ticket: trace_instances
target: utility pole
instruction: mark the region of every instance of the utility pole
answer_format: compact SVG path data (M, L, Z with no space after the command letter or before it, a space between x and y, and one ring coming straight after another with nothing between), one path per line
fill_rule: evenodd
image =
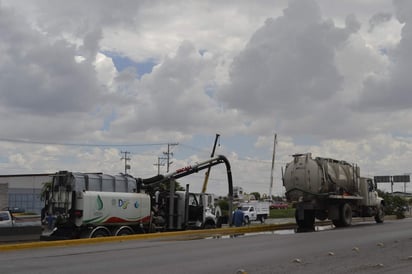
M167 173L169 173L169 169L170 165L174 162L170 161L171 156L173 156L173 153L171 151L171 147L176 146L179 144L177 143L168 143L168 145L167 152L163 152L164 155L166 155L167 165Z
M157 166L158 170L158 176L160 173L160 166L165 166L164 162L162 162L162 160L166 160L168 158L162 157L158 157L158 159L157 163L153 164L156 166Z
M274 138L273 152L272 159L271 175L270 182L269 195L269 199L272 200L272 192L274 176L274 172L275 156L277 140L277 133L276 135L275 133Z
M124 169L124 173L127 174L127 170L130 169L131 169L131 167L128 163L131 159L131 158L127 156L130 155L130 152L126 151L121 151L121 154L125 156L122 156L121 160L124 160L124 165L125 165Z

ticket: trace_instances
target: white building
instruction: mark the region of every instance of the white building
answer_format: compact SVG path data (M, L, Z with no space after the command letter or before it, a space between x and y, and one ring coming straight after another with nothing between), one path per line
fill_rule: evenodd
M44 205L40 198L42 188L44 183L51 181L53 174L44 174L29 174L7 175L0 175L0 209L7 207L14 208L19 208L23 209L27 212L31 212L39 214L41 211L41 209Z

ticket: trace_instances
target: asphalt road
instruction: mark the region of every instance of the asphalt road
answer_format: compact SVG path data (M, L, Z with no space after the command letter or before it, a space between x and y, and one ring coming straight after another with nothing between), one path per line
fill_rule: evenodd
M86 245L21 250L0 252L0 273L112 273L225 273L236 273L241 270L247 273L410 273L412 268L412 218L400 220L390 220L381 225L372 222L358 223L349 228L324 230L311 233L270 233L240 236L234 238L226 237L215 239L188 240L184 241L172 240L157 240L124 241Z

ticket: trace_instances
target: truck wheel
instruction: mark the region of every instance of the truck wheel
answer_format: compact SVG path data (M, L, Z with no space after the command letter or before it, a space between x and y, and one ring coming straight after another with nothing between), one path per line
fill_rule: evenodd
M295 212L295 219L298 226L298 229L301 231L313 231L314 229L315 216L313 210L304 210L304 219L302 220L298 218L298 209L296 209Z
M115 236L121 236L130 235L134 234L134 232L132 228L128 226L124 226L120 227L115 233Z
M210 220L208 220L208 222L207 220L203 226L203 229L211 229L216 228L216 226L214 222Z
M336 220L332 220L333 225L336 227L343 227L344 225L342 223L341 219L334 219Z
M334 221L333 220L333 224L337 227L343 227L350 226L352 222L352 211L351 207L347 202L340 207L340 217L338 222Z
M111 236L111 233L109 229L103 226L99 226L92 230L92 232L90 234L89 238L93 238L104 237Z
M314 225L315 221L314 211L310 210L306 210L305 215L305 228L308 229L314 229Z
M384 221L384 215L385 215L384 211L384 207L382 204L378 209L378 211L376 215L375 214L375 219L376 223L383 223Z

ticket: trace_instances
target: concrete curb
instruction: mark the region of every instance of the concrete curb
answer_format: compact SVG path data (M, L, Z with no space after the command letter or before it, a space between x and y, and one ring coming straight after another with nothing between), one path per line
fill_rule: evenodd
M170 232L153 233L122 236L115 236L96 238L92 238L68 240L50 241L25 243L0 245L0 252L36 248L57 247L78 246L76 245L94 244L112 242L121 242L129 240L143 240L167 238L170 239L176 239L188 237L217 237L227 235L251 233L288 229L292 229L297 225L293 223L288 223L286 224L281 224L261 225L242 227L232 227L215 229L199 230L178 231Z
M0 245L0 252L27 249L55 247L65 247L90 244L94 244L112 242L121 242L131 240L169 239L180 239L198 237L204 238L207 237L218 237L228 235L252 233L290 229L294 229L297 227L295 221L281 224L266 224L252 225L241 227L228 227L215 229L195 230L178 231L157 233L139 234L123 236L116 236L96 238L92 238L68 240L50 241ZM371 218L354 218L354 222L373 221L373 217ZM317 226L331 225L331 221L325 221L323 222L316 222ZM385 219L392 220L396 219L396 216L385 216Z

